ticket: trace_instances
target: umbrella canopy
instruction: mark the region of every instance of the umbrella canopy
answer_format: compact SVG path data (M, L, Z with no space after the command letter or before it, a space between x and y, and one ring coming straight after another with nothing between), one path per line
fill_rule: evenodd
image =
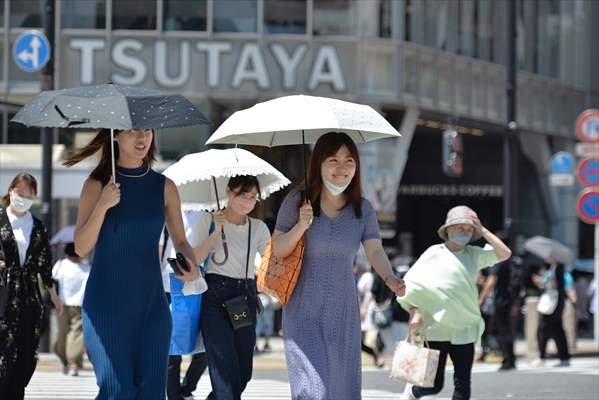
M57 245L70 243L74 243L74 235L75 225L68 225L63 228L59 231L52 237L50 241L50 245Z
M571 261L571 254L570 249L561 243L553 239L541 236L534 236L524 242L524 248L529 252L546 261L552 258L562 264L569 264Z
M165 170L163 174L174 181L178 189L184 209L201 210L214 210L218 208L217 199L221 199L221 207L226 205L225 189L230 177L242 175L249 175L256 176L260 185L260 198L264 199L291 183L281 172L267 162L247 150L236 148L222 150L212 149L203 152L186 155L182 159ZM217 192L215 192L214 182L216 182Z
M75 127L77 128L131 130L171 128L209 123L208 119L186 98L177 94L165 94L159 91L113 84L94 85L42 92L22 108L10 121L29 126L63 128Z
M271 147L276 146L309 143L315 143L319 137L330 131L345 132L357 143L363 143L373 140L391 137L400 137L400 133L376 111L369 106L329 98L300 95L293 95L278 98L257 104L250 108L236 112L223 123L212 135L206 144L238 144L259 145Z
M53 128L111 129L111 143L114 143L114 130L134 130L171 128L210 123L207 118L186 98L177 94L164 94L156 90L112 84L94 85L42 92L22 108L10 121L30 126ZM115 173L114 147L111 145L112 165L112 174L114 179Z

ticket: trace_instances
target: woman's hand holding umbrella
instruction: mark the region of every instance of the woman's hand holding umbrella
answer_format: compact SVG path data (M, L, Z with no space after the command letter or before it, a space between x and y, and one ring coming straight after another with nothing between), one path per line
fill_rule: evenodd
M223 224L227 222L227 220L223 210L217 210L213 215L214 222L215 226L215 232L219 234L222 232L223 228Z
M121 194L120 189L120 184L115 182L113 177L111 177L109 183L103 188L98 202L98 206L105 210L107 210L113 207L119 203Z
M306 230L310 227L313 221L313 209L310 203L306 201L303 205L299 210L299 214L298 223L301 228L305 231Z

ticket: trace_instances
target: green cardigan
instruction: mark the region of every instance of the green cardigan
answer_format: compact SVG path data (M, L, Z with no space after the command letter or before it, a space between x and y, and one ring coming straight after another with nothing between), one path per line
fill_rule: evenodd
M407 310L412 307L418 307L423 317L425 325L423 335L430 341L448 341L454 344L462 344L475 343L480 337L484 330L484 323L481 316L477 300L478 294L476 283L477 273L480 269L493 265L498 261L494 250L488 245L484 248L468 245L462 251L453 252L447 248L445 244L437 244L430 247L422 254L405 276L406 290L405 295L398 298L399 303Z

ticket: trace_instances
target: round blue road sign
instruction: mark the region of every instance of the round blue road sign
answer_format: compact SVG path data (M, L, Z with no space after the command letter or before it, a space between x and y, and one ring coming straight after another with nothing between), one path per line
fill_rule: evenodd
M566 152L559 152L554 154L551 160L551 169L553 174L571 174L574 172L575 164L574 156L570 153Z
M29 31L20 35L15 42L13 48L13 58L17 66L24 71L29 72L35 72L40 70L46 65L50 58L50 46L48 41L44 34L38 31Z
M584 187L595 186L599 186L599 158L586 158L580 162L577 169L577 173L579 180Z
M577 208L578 214L581 220L585 222L590 224L599 223L599 188L592 189L587 189L582 192L579 197L577 203Z

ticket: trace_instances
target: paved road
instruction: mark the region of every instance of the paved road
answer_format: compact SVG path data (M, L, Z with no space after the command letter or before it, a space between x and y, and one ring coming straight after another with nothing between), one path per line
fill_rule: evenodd
M528 400L599 400L599 357L573 359L571 368L553 368L554 361L542 368L534 368L523 364L516 372L497 373L498 364L476 364L473 371L473 400L519 399ZM64 376L56 369L43 368L36 372L26 392L26 399L63 400L82 400L93 399L97 393L93 372L84 370L79 377ZM261 362L255 371L254 376L242 399L257 400L289 399L290 395L286 370L279 368L269 369ZM389 380L387 370L365 367L363 371L363 400L398 399L404 384ZM210 383L206 373L200 381L198 389L195 393L195 399L204 399L210 390ZM450 366L446 379L446 387L436 399L441 400L450 399L452 390L452 372Z

